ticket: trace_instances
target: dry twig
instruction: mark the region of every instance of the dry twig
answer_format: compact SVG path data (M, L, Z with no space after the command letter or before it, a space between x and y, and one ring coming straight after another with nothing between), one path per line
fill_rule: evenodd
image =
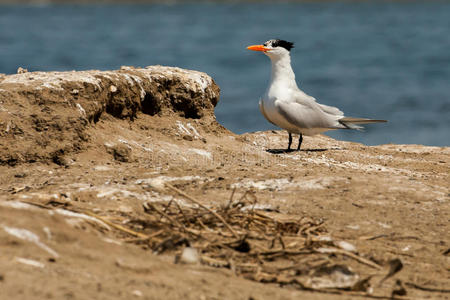
M140 238L147 239L149 238L149 236L145 234L140 233L132 230L120 225L113 223L106 219L91 212L87 211L84 212L84 213L101 221L112 227L113 227L119 230L127 233Z
M383 267L369 260L357 255L353 253L342 249L326 248L315 249L319 253L326 253L341 254L354 259L362 263L378 270L382 270L384 268Z
M230 231L236 238L240 237L238 235L230 225L218 214L194 198L188 195L182 191L172 185L168 183L164 184L170 189L176 192L187 199L205 209L208 211L220 220Z

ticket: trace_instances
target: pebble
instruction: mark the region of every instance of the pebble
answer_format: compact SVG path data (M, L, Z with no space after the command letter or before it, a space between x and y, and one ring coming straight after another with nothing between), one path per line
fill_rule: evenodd
M180 258L180 263L191 264L195 264L199 263L199 255L197 249L196 249L192 247L187 247L185 248L184 248Z

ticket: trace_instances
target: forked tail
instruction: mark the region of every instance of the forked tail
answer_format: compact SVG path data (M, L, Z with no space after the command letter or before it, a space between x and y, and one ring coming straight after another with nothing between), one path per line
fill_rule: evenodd
M345 117L338 120L338 121L348 129L353 129L360 130L364 128L358 124L362 124L379 123L384 123L388 121L386 120L381 120L362 118Z

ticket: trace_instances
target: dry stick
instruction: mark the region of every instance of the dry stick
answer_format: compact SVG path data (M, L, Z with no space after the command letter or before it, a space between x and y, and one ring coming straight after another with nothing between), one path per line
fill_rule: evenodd
M274 257L278 256L297 255L311 254L314 253L313 251L305 249L306 250L285 250L279 249L277 250L270 250L262 252L257 253L255 254L266 256Z
M310 266L306 264L310 261L311 261L311 257L307 257L302 259L301 258L298 262L297 260L294 265L289 265L291 266L277 268L277 269L279 272L291 270L296 269L301 267ZM323 262L325 261L329 262L329 259L327 258L325 259L319 259L319 262ZM317 260L316 261L317 263Z
M126 239L125 242L130 243L144 242L156 237L157 236L165 232L165 231L166 230L162 229L158 231L149 235L145 238L140 238Z
M162 211L156 208L157 207L153 205L149 202L146 202L146 204L156 211L158 213L162 215L170 221L171 223L172 224L179 227L180 228L185 232L186 232L199 236L203 236L199 232L193 229L191 229L178 222L178 220L174 219Z
M105 220L98 216L94 214L89 212L85 212L72 209L68 209L66 208L62 210L64 210L80 214L83 214L88 215L97 219L103 222L104 223L106 223L102 225L105 226L105 224L110 225L113 227L117 228L114 224L110 222ZM44 209L50 210L54 210L54 208L49 206L38 203L33 202L29 201L20 201L20 202L38 207ZM109 230L109 228L105 227L106 228ZM116 225L119 226L121 225Z
M379 234L381 235L369 236L364 236L358 238L361 240L373 240L381 238L387 237L390 235L384 234Z
M119 230L138 237L145 239L149 238L149 236L145 234L140 233L127 228L120 225L115 224L106 219L95 214L91 212L87 211L84 212L84 213L101 221Z
M201 220L201 218L198 218L197 221L202 228L207 231L212 232L214 232L204 224Z
M170 206L173 200L172 198L165 207L163 211L166 212Z
M218 214L214 211L204 205L194 198L188 195L182 191L168 183L164 184L170 189L176 192L182 196L196 204L205 209L211 213L221 221L230 231L236 238L239 238L238 234L234 231L232 227Z
M245 199L247 194L250 193L249 190L246 190L239 200L237 201L240 202Z
M321 227L322 227L323 223L322 221L320 224L314 225L304 230L304 233L307 235L311 234L312 231L316 230Z
M278 237L283 250L287 249L286 248L286 247L281 235L278 236L280 237Z
M435 288L423 286L410 282L405 282L405 285L409 287L425 291L433 292L446 293L450 293L450 289L445 289Z
M146 202L147 205L149 206L159 214L163 217L164 217L170 221L170 223L171 223L179 227L185 228L184 227L183 225L182 225L176 220L171 217L166 213L160 210L154 205L150 202Z
M50 210L54 208L52 207L50 207L46 205L40 203L36 203L31 201L20 200L22 201L19 201L19 202L31 205L44 209L50 209Z
M236 205L239 204L246 204L242 202L244 199L247 199L247 195L252 194L251 190L246 190L239 200L237 201ZM255 201L253 202L256 202L256 198L255 196Z
M187 224L188 220L184 212L180 206L177 201L174 201L174 202L177 207L179 211L183 216L183 217Z
M235 187L232 192L228 203L226 207L224 208L227 210L230 208L232 203L234 194L235 194L236 188L237 187Z
M252 211L252 213L260 218L263 218L265 220L269 219L270 220L273 222L277 223L278 221L272 217L260 212L256 211Z
M339 249L326 248L322 248L323 251L318 251L321 249L316 249L317 254L318 253L327 254L325 253L341 254L347 256L356 260L360 262L361 263L365 264L379 270L383 269L383 267L369 260L355 254L351 252Z
M188 233L190 233L198 237L200 237L204 239L209 242L209 238L208 240L205 236L204 237L205 231L198 230L191 228L187 227L183 227L184 230Z

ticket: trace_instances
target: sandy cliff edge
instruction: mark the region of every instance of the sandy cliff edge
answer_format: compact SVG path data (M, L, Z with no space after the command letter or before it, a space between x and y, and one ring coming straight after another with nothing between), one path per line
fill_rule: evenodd
M35 72L0 76L0 298L11 299L33 298L162 299L289 299L293 298L328 299L366 298L370 296L386 298L406 292L408 297L442 299L448 298L448 273L450 269L450 207L449 166L450 148L415 145L383 145L370 147L361 144L335 140L325 136L305 137L303 151L273 154L267 149L284 149L288 135L282 131L259 132L235 135L215 121L214 108L219 99L219 87L204 73L160 66L142 68L124 67L117 71ZM173 243L160 255L153 254L156 242L133 236L87 214L92 214L146 236L158 234L155 224L170 224L162 214L154 224L145 203L159 205L169 213L168 203L176 202L186 214L193 205L184 195L164 187L166 183L219 212L233 200L242 202L235 212L244 215L253 210L262 215L269 214L280 224L293 224L283 220L301 220L311 226L297 236L282 228L278 237L260 230L254 238L248 237L250 252L207 248L204 241L191 237L191 245L201 250L200 256L214 258L213 263L180 265L173 262L186 245ZM322 272L346 265L344 281L362 279L373 281L373 288L338 288L332 277L324 277ZM272 250L294 249L300 253L267 260L256 255L261 237L273 240ZM403 268L391 278L381 280L389 271L389 262L401 261ZM227 230L216 221L211 223L218 226L219 237L229 238ZM347 251L345 255L327 252L324 248ZM210 215L201 210L200 220L209 221ZM314 289L316 282L334 287ZM282 276L274 277L270 270L276 269ZM233 224L238 233L245 230Z
M0 77L0 164L14 164L22 162L32 162L49 160L58 161L61 156L84 150L90 140L87 129L93 126L105 115L124 120L134 120L139 113L155 116L176 114L185 118L198 119L210 123L215 121L213 110L219 99L219 88L209 76L203 73L168 67L153 66L142 69L137 69L130 67L124 67L116 71L48 72L30 72Z

